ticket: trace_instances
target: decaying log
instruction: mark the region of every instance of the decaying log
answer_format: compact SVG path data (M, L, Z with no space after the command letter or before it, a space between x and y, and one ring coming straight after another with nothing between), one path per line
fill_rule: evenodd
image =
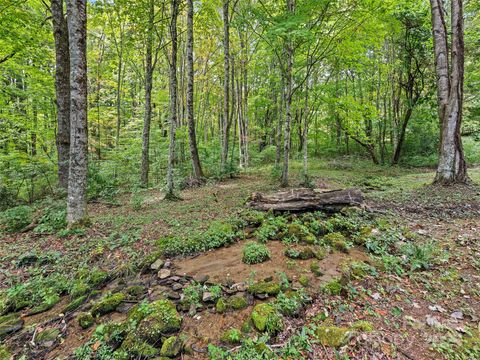
M314 211L337 212L346 207L359 206L363 206L364 198L362 192L358 189L351 189L324 191L322 192L306 188L296 188L278 192L268 195L257 193L251 194L250 199L247 205L253 209L263 211L284 211L301 212Z

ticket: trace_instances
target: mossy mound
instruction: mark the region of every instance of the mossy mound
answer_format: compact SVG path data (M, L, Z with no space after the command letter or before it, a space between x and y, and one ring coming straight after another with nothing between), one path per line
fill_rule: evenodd
M349 249L349 246L347 241L345 237L342 233L338 232L334 232L329 234L328 234L323 237L323 241L327 244L331 246L335 249L343 252L348 253Z
M231 328L229 329L223 333L220 339L223 342L231 345L235 345L241 343L243 336L241 331L235 328Z
M141 285L134 285L127 287L125 290L125 294L130 298L137 299L141 297L145 292L145 286Z
M249 286L247 290L250 293L254 295L265 294L271 296L276 296L280 292L281 288L279 284L278 283L270 282L259 282Z
M324 274L321 270L319 264L316 262L312 262L310 265L310 269L313 274L318 277L323 276Z
M51 294L53 295L47 297L49 298L43 302L37 306L36 306L29 311L29 315L33 315L41 313L49 310L53 308L61 299L59 295L57 294Z
M326 346L336 348L346 345L349 339L350 332L350 328L331 326L326 326L322 325L315 330L315 334L317 338L323 346Z
M341 268L342 275L348 279L362 279L367 276L371 275L373 276L377 275L376 269L370 265L365 262L352 260L343 264Z
M252 312L251 317L253 323L256 329L261 332L266 332L270 334L275 334L283 329L283 321L281 317L278 313L276 309L270 304L266 303L262 303L255 306Z
M62 311L64 313L75 311L77 309L84 303L88 296L87 295L83 295L73 300L68 304L65 307Z
M374 330L372 323L369 322L364 320L358 320L360 321L356 321L351 327L353 329L365 332L370 332Z
M0 317L0 340L3 340L6 336L19 330L23 327L24 321L15 313L14 313L6 315Z
M44 343L52 341L55 341L60 333L60 330L56 328L51 328L53 329L47 329L42 331L36 336L35 341L38 343Z
M284 235L284 240L288 242L303 242L307 244L311 245L315 244L317 240L315 235L311 233L308 227L304 225L296 223L292 223L287 226L287 229Z
M307 287L309 284L309 278L305 275L301 275L299 278L299 282L302 286Z
M326 293L330 295L340 295L342 291L342 285L339 279L335 279L327 283L322 286L322 290Z
M316 255L314 251L309 247L306 247L299 250L292 248L290 248L286 249L284 253L286 257L293 259L304 260L312 259L312 258L316 257Z
M158 344L163 335L170 334L179 330L181 325L182 319L177 311L174 303L168 300L158 300L149 304L149 313L140 323L136 332L136 334L139 338L152 344Z
M106 296L101 299L92 306L91 312L93 316L101 316L109 313L115 311L115 310L125 298L125 295L122 293L117 293L115 294Z
M77 320L79 324L82 329L86 329L93 325L94 323L94 318L91 313L82 313L77 316Z
M9 350L6 346L2 345L0 345L0 360L9 360L11 359L11 355Z
M129 358L149 359L159 355L160 350L154 347L150 344L136 337L134 333L130 333L125 339L121 345L120 350L129 355Z
M233 296L229 298L221 298L217 301L216 306L216 308L217 312L222 313L232 310L238 310L246 308L248 305L248 303L244 296Z
M166 339L163 343L161 348L160 353L161 356L170 357L175 357L179 355L182 351L184 346L184 338L181 336L171 336Z

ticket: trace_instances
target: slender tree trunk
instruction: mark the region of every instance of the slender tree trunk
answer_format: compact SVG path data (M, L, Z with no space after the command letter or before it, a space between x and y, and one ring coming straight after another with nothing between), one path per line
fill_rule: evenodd
M288 40L286 46L286 51L287 61L285 81L286 85L286 97L285 106L286 110L285 117L284 140L284 157L282 174L281 179L281 187L288 187L289 158L290 152L291 121L292 113L291 115L292 93L292 79L293 57L293 45L291 41L292 40ZM287 0L287 11L293 14L294 10L294 0Z
M153 77L153 61L152 57L154 22L154 0L149 1L148 29L146 49L146 56L145 60L146 64L145 75L145 110L142 137L142 149L141 172L141 185L144 187L148 187L149 172L149 152L150 132L152 112L151 100Z
M88 154L87 89L87 62L86 45L87 31L86 0L67 0L67 15L69 39L70 59L70 86L71 92L70 115L71 126L70 151L70 160L68 184L67 215L67 220L70 226L75 225L87 217L87 176Z
M175 157L175 135L177 120L177 95L178 97L177 83L177 23L179 0L171 0L171 19L170 24L171 46L171 52L169 76L170 108L170 119L169 142L169 150L167 176L167 184L166 199L175 199L174 190L173 170Z
M230 86L229 82L230 76L230 72L229 68L230 62L230 52L229 45L230 47L229 34L229 0L223 0L223 12L224 34L223 44L224 46L224 91L223 112L222 135L221 169L222 172L225 172L226 168L228 153L229 131L229 105L230 101L229 98Z
M56 61L55 84L57 112L57 127L56 144L58 156L58 176L59 186L64 189L68 188L69 159L70 143L70 66L69 43L67 22L64 13L63 0L51 0L51 6L52 18L55 46Z
M193 51L194 39L193 30L194 26L193 22L194 18L194 9L193 0L187 0L188 9L187 10L187 83L186 106L188 125L189 143L194 179L197 181L202 181L203 173L198 152L196 134L194 115L194 70Z
M434 43L435 61L437 77L438 110L441 123L441 142L439 162L435 179L435 183L443 184L464 183L468 182L466 163L464 157L461 135L461 128L463 104L464 58L464 33L463 0L451 0L451 24L452 28L451 45L451 65L448 64L448 36L444 16L443 2L439 0L431 0L432 24Z

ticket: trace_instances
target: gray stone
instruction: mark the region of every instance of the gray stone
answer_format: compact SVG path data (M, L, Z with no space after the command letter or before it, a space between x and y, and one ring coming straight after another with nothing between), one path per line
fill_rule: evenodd
M201 284L204 284L207 280L208 282L209 277L208 275L198 274L193 278L195 282L197 282Z
M172 290L177 291L181 290L183 287L182 285L178 283L174 283L172 286Z
M213 295L211 292L204 292L202 298L203 301L206 302L212 301L214 300Z
M164 261L160 258L155 261L155 262L150 265L150 269L156 271L158 271L164 265Z
M169 277L171 274L171 270L167 269L161 269L158 273L158 277L161 279L165 279Z

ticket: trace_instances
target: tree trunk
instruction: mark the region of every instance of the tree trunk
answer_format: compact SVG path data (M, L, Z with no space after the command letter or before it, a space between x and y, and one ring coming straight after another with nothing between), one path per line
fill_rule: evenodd
M187 0L188 9L187 10L187 82L186 105L187 118L188 122L189 143L194 179L197 181L202 181L203 173L198 152L194 116L194 71L193 52L194 38L193 31L194 9L193 0Z
M153 77L153 62L152 57L154 22L154 0L149 0L149 10L147 42L146 47L146 56L145 60L146 64L145 75L145 110L142 137L142 149L141 172L141 185L144 187L148 187L149 170L149 148L150 132L152 112L151 100Z
M69 39L70 61L70 86L71 92L70 115L71 126L69 175L68 182L67 217L68 224L71 226L82 221L87 215L87 181L88 147L87 96L87 52L86 43L87 31L86 0L67 0L67 15Z
M432 24L434 41L435 61L437 76L438 111L441 123L441 142L439 162L435 179L435 183L443 184L466 183L468 178L461 137L461 128L463 104L464 58L464 33L463 0L451 0L451 24L452 28L451 51L451 63L449 69L448 58L448 38L444 16L445 12L441 0L431 0Z
M69 43L67 22L64 13L63 0L51 0L51 6L52 18L55 47L56 61L55 84L57 112L57 127L56 144L58 156L58 176L59 186L64 189L68 188L69 159L70 143L70 66Z
M224 44L224 93L223 112L222 135L221 169L222 172L225 172L228 154L229 128L228 124L229 122L229 96L230 86L229 81L230 75L229 66L230 62L229 37L229 0L223 0L223 11L224 33L223 46Z
M286 49L287 60L285 81L286 87L286 98L285 104L286 112L285 117L284 140L284 157L282 174L281 179L281 187L288 187L289 158L290 153L291 119L292 89L292 79L293 57L293 45L291 40L287 40ZM294 9L294 0L287 0L287 11L293 15Z
M177 119L177 42L177 28L178 6L179 8L178 0L171 0L171 19L170 24L171 46L170 71L169 70L170 114L169 147L167 178L167 184L166 199L171 199L175 198L174 192L173 169L175 157L175 135Z

